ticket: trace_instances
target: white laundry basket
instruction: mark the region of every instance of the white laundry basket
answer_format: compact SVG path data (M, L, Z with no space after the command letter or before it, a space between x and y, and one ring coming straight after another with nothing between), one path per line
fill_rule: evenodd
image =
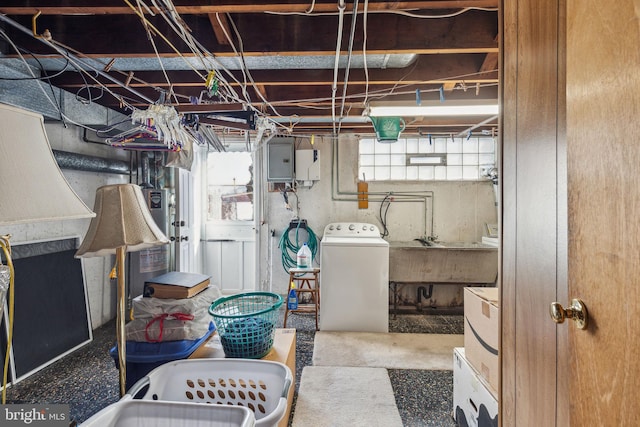
M127 394L137 399L240 406L248 408L254 413L256 425L261 427L276 426L283 417L287 408L287 398L293 378L290 369L284 364L278 362L252 359L238 359L223 358L219 359L189 359L170 362L156 368L130 388Z
M156 427L160 426L183 427L255 427L255 417L250 409L238 406L218 405L206 405L182 402L175 402L134 400L128 395L119 401L106 407L81 424L80 427Z

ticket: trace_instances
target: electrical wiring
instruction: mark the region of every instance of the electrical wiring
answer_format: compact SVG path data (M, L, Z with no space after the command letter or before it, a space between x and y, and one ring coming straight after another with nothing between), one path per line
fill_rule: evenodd
M231 24L235 34L239 41L240 45L239 53L236 49L231 38L229 36L224 27L220 21L218 14L215 14L227 39L231 45L234 51L241 59L241 64L243 75L245 78L245 86L246 86L246 77L248 76L256 92L260 98L273 112L276 116L282 117L275 108L262 94L260 90L256 86L255 80L253 78L248 68L244 59L244 51L242 38L232 18L228 14L227 18ZM244 87L243 86L243 91L246 91L246 87ZM248 98L248 102L250 101Z
M273 101L274 105L293 105L304 106L305 103L316 102L326 102L330 101L330 98L309 98L305 99ZM370 94L378 94L377 99L381 99L393 93L388 93L389 89L378 89L380 90L370 91ZM423 84L434 84L430 81L423 81L425 82L412 83L396 86L401 88ZM360 98L364 96L363 92L345 96L347 99ZM392 94L398 95L415 94L414 90L409 91L396 91ZM497 86L499 83L486 83L481 85L481 87L486 87ZM421 92L428 93L434 93L439 91L439 89L426 89ZM307 107L320 110L323 109L328 109L331 107L309 106ZM455 80L459 77L447 77L449 78L439 79L444 81L449 80ZM457 87L452 90L460 90L462 89ZM471 74L467 76L472 76Z
M353 48L357 18L357 13L352 14L352 19L351 28L348 45L347 64L344 71L344 75L343 94L341 100L340 121L338 124L338 134L340 131L341 127L344 116L344 112L348 83L349 73L350 71ZM356 11L358 4L358 0L354 0L353 7Z
M391 203L390 196L391 198L391 193L388 193L383 199L380 205L379 214L381 225L382 223L383 231L381 234L381 237L385 237L389 235L389 232L387 226L387 213ZM383 208L386 202L387 204L385 209L384 207L384 215L383 212Z
M221 68L232 78L233 74L219 64L208 64L206 63L214 59L212 54L203 49L202 45L185 30L181 19L178 20L179 16L173 5L169 7L161 8L153 1L154 5L161 11L161 15L174 31L190 48L195 57L199 59L206 70L211 71ZM207 77L201 73L194 67L191 64L163 34L144 17L144 14L134 8L132 4L125 0L125 1L145 24L162 38L195 73L205 82ZM217 77L221 83L218 89L217 95L225 102L242 102L228 82L223 76L217 73ZM164 10L172 10L171 16L167 16ZM144 5L145 9L150 10L141 0L136 0L140 3Z
M368 0L364 0L363 15L363 45L362 49L363 61L363 66L365 77L365 87L363 105L367 105L368 100L369 84L369 75L367 61L367 41L368 19Z
M134 5L127 0L124 0L125 4L127 4L134 12L149 28L153 29L154 33L156 34L165 41L169 47L171 47L178 56L184 59L184 57L181 53L161 31L145 18L144 14L135 8ZM206 77L198 72L199 71L189 64L188 61L185 61L190 67L195 72L200 75L204 82Z
M22 48L15 47L21 50L20 51L29 55L38 62L39 66L41 72L45 73L45 76L37 77L4 77L0 76L0 80L7 81L20 81L43 80L49 80L63 74L67 71L67 65L69 65L69 61L67 60L63 67L59 70L55 71L52 75L46 74L45 70L38 58L38 56L29 50ZM5 32L0 30L0 36L8 42L13 45Z
M305 10L305 14L310 14L312 13L315 6L315 0L312 0L312 2L309 9L306 12Z
M232 39L226 30L225 26L220 18L219 13L216 13L215 15L219 25L225 36L228 42L232 48L238 59L241 72L242 72L244 82L241 85L242 92L246 102L250 102L250 98L247 93L247 75L248 71L245 63L243 54L239 53ZM227 14L227 18L231 23L232 21ZM241 49L242 51L242 40L240 40ZM237 29L236 34L237 36Z
M389 10L391 9L369 11L369 13L384 14L395 14L402 15L414 18L427 19L434 19L454 17L473 10L494 12L499 10L496 8L468 7L452 13L437 15L425 15L417 14L402 10ZM333 16L338 15L338 12L318 12L314 13L300 12L288 12L268 11L264 11L265 14L280 15L320 16ZM346 13L353 13L351 11Z
M52 100L50 96L42 86L42 79L37 79L32 69L18 48L8 36L0 28L0 33L2 34L4 39L9 43L16 52L22 61L25 65L27 70L38 84L38 86L41 90L44 96L60 115L61 118L65 117L60 106L56 101ZM48 83L51 90L55 100L55 93L53 92L53 88L49 80Z
M223 71L240 85L242 85L231 72L219 63L212 54L205 49L197 40L191 36L190 32L184 29L184 24L173 4L169 1L163 2L166 6L163 8L157 5L156 0L152 0L154 6L160 10L162 16L174 31L190 48L195 57L199 59L205 69L209 71ZM226 102L243 102L238 95L221 73L217 72L216 77L220 80L221 84L218 90L217 96ZM178 54L184 60L184 56L178 52L176 48L170 43L166 37L162 37ZM188 61L184 61L205 81L206 77L198 72ZM142 20L146 20L143 15L137 14ZM165 12L165 10L170 11L170 17ZM155 31L159 31L150 24ZM144 4L141 0L136 0L138 1ZM150 9L146 5L145 8Z
M342 33L344 16L344 12L346 8L344 0L340 0L338 7L339 11L339 15L337 33L336 49L335 53L334 70L334 74L332 88L331 104L332 114L333 134L337 135L336 123L335 100L336 95L337 91L337 81L339 66L340 51L342 42Z
M204 49L201 44L186 31L183 27L183 22L180 18L175 7L169 0L164 1L165 8L160 7L154 0L152 0L154 6L160 10L163 17L169 24L172 28L190 48L196 57L205 65L206 60L214 60L213 55ZM217 95L230 101L243 102L219 72L216 76L221 80L222 84ZM222 69L226 73L243 88L243 92L245 96L245 100L254 111L261 112L251 105L250 99L246 93L246 75L244 84L238 81L229 70L217 64L212 64L212 67L205 67L210 70ZM136 11L139 17L146 21L142 12ZM267 100L257 91L265 103L269 104ZM255 81L251 78L252 82L255 87ZM229 35L224 32L229 40ZM164 40L169 43L165 36ZM158 30L153 27L155 32ZM168 16L166 12L170 12ZM141 0L136 0L141 3ZM130 3L126 1L131 7ZM176 49L171 45L174 50ZM273 109L276 114L278 113Z
M100 86L86 84L80 88L76 91L75 96L76 100L86 105L90 105L91 103L100 99L104 96L104 88ZM93 97L91 93L92 88L100 89L100 93L97 97ZM82 90L87 90L88 99L82 97L80 94Z

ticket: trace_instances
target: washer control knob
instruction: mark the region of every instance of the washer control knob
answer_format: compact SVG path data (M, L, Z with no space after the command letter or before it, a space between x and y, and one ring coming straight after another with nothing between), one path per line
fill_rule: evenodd
M362 228L363 231L366 231L367 228L366 225L363 225Z
M342 226L341 228L341 225L337 225L336 229L339 230L341 230Z
M370 226L370 231L374 231L374 226Z
M333 224L332 226L331 224L329 227L329 230L333 230L334 228Z
M349 230L351 231L355 230L355 226L354 224L350 224L349 226Z

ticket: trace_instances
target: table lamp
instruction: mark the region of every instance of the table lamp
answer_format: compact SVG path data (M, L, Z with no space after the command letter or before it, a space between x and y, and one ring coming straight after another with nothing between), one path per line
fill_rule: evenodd
M120 387L120 396L124 395L126 391L126 347L125 324L125 297L126 293L124 268L126 252L134 252L169 243L169 240L159 228L152 217L140 187L133 184L118 184L104 186L97 189L94 208L96 215L92 220L85 238L76 253L76 257L98 257L115 254L116 258L117 280L117 318L116 329L118 354Z
M38 114L4 104L0 104L0 209L0 227L4 226L45 221L55 221L93 217L95 215L84 203L73 190L62 174L55 160L45 131L43 117ZM6 387L10 353L13 335L14 291L14 271L11 257L10 234L0 236L0 247L5 258L6 266L0 261L0 319L5 297L8 293L8 313L7 348L5 354L2 397L2 404L6 404Z

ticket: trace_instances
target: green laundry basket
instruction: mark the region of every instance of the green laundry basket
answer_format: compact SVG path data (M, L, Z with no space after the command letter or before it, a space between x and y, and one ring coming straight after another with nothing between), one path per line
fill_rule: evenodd
M274 338L279 309L283 303L283 298L277 294L265 292L248 292L220 298L212 303L209 310L217 329L226 357L231 358L239 358L258 359L266 355L272 347Z

